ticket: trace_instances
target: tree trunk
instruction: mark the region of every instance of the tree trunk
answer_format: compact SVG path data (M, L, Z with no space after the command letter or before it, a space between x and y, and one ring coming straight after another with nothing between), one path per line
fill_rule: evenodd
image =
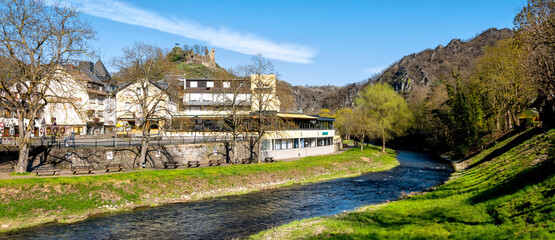
M508 129L512 129L513 127L512 119L512 115L511 115L510 111L507 111L507 119Z
M145 122L144 124L142 136L142 140L140 154L140 160L145 167L146 167L147 158L147 154L150 138L149 133L150 135L150 124L149 122ZM146 118L145 121L147 121Z
M361 142L361 153L363 150L364 142L365 136L366 135L362 135L362 138L360 142Z
M19 129L18 137L15 142L19 145L19 154L17 163L15 171L18 173L22 173L27 172L28 162L28 158L30 147L31 131L33 124L34 126L34 121L32 120L29 121L29 126L25 126L23 118L23 115L18 117Z
M142 141L140 155L140 160L145 167L146 167L146 163L147 153L149 142L146 138L147 137L143 136Z
M542 95L540 95L534 104L537 108L539 110L539 114L540 120L542 123L542 127L549 129L551 128L555 128L555 99L551 97L547 97Z
M385 153L386 152L385 147L385 142L386 144L385 137L385 129L382 129L382 153Z
M16 172L19 173L23 173L27 172L28 162L28 158L29 150L30 146L29 143L21 143L20 147L19 148L19 154L16 168Z
M521 123L520 124L520 120L517 114L515 113L517 112L510 112L511 116L512 117L516 127L520 127Z
M236 131L234 131L233 141L232 144L233 144L231 150L232 148L231 155L231 161L232 163L236 163L237 153L238 149L237 142L237 138Z

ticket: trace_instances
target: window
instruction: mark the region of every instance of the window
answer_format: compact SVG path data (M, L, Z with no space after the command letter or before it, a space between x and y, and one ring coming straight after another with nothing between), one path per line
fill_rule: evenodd
M223 82L223 88L230 88L230 82Z
M306 139L302 138L300 140L300 148L304 148L305 146L305 140Z
M96 99L94 98L89 98L89 104L96 104Z
M206 94L202 94L202 101L205 102L209 102L213 101L213 94L208 94L204 93Z
M282 140L275 140L275 150L281 150L282 148L282 144L281 146Z
M100 110L98 111L97 112L97 117L99 118L103 118L104 116L104 111Z
M141 88L139 86L136 90L136 94L139 96L143 95L142 94Z
M214 82L213 81L209 81L206 83L206 87L209 88L215 87L214 86Z
M299 139L294 139L293 144L293 148L299 148Z
M190 83L190 87L193 88L194 88L198 87L198 83L195 81L191 81Z
M188 99L188 101L192 102L196 102L201 101L201 98L202 94L198 93L192 93L187 95Z
M261 150L271 150L271 141L269 140L264 140L262 141Z

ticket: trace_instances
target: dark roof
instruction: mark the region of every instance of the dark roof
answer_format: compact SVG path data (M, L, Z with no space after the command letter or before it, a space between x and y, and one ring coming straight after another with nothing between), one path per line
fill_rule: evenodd
M94 64L94 72L96 76L97 76L99 80L104 81L102 82L108 81L112 78L104 65L100 59Z
M335 118L327 117L319 117L319 115L309 115L311 116L318 117L319 122L320 121L333 122L335 121Z
M66 66L65 69L71 76L77 80L95 83L100 85L104 85L95 75L86 68L83 68L84 64L80 64L80 68L75 67L71 65Z

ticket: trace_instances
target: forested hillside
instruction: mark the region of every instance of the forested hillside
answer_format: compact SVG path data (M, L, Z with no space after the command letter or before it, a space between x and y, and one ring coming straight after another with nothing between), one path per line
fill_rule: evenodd
M297 108L301 109L306 113L316 113L321 109L327 108L333 112L341 108L354 106L354 99L358 96L358 92L371 82L383 82L388 83L393 86L395 90L402 92L407 92L421 86L429 87L435 82L445 80L454 81L454 73L460 74L464 78L470 78L474 68L478 60L482 55L485 47L494 45L497 41L508 38L513 36L513 31L509 29L499 29L491 28L478 35L470 40L466 41L455 39L445 46L440 45L433 49L427 49L420 52L406 56L396 62L379 74L362 82L350 84L342 87L332 86L293 86L292 90Z

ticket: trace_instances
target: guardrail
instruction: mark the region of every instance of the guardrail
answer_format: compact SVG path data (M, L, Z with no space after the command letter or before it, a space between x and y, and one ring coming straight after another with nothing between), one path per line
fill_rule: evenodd
M73 139L67 138L54 138L50 137L46 138L38 138L30 145L35 146L45 146L51 148L85 148L116 147L123 147L142 146L142 136L131 136L127 138L117 138L113 135L112 138L77 138ZM197 143L218 142L226 142L230 137L222 136L150 136L149 146L162 145L191 144Z

